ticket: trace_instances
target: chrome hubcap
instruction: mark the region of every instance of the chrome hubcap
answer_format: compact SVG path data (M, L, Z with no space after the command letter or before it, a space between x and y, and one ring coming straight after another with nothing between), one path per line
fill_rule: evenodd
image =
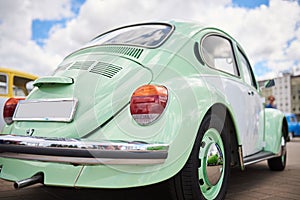
M205 133L202 139L199 154L199 158L200 164L198 170L199 179L199 183L200 189L203 195L207 199L215 199L222 187L224 175L224 171L226 159L223 152L225 152L223 142L220 134L215 128L209 128Z
M219 146L217 143L212 143L210 146L206 156L207 160L206 167L206 172L209 183L209 185L213 186L217 184L221 177L223 169L223 155Z

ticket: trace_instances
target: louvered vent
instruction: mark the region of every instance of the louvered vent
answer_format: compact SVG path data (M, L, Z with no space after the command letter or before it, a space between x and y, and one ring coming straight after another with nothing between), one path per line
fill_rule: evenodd
M61 65L57 68L59 68L59 70L64 70L68 68L72 63L66 63L68 64Z
M72 63L66 63L68 64L60 65L59 65L55 71L54 70L53 75L60 71L66 70Z
M109 78L111 78L119 72L119 71L123 68L115 65L102 62L98 62L90 71L90 72L98 74L105 76Z
M143 51L143 49L139 48L128 47L118 46L104 46L100 47L102 51L103 51L111 53L115 53L124 55L132 57L138 59L141 55Z
M95 61L78 61L74 63L69 69L70 70L75 69L84 70L88 70Z

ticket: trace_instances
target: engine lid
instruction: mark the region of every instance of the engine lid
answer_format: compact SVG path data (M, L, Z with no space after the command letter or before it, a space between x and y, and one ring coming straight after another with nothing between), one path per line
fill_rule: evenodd
M117 57L106 55L104 56L98 56L96 60L89 61L89 67L76 67L78 61L70 61L72 63L68 69L58 75L42 78L35 82L35 87L31 94L28 96L27 100L32 102L36 101L43 105L35 109L42 109L49 111L44 111L44 115L48 113L53 113L50 115L55 115L63 110L61 106L55 107L58 101L65 100L66 106L68 101L73 117L69 120L57 120L56 116L39 119L26 119L26 113L22 120L18 119L13 123L13 127L11 133L19 135L28 135L28 131L32 136L67 138L80 138L90 134L99 129L115 116L117 113L128 105L132 94L135 89L142 85L147 84L152 80L152 72L138 63L125 58ZM48 105L47 101L52 102L52 106ZM86 64L88 58L84 57ZM74 106L69 102L75 102ZM31 110L36 108L30 107Z

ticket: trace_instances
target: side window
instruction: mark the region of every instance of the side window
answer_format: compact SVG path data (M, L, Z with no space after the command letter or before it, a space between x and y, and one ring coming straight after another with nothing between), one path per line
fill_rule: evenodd
M250 65L244 54L239 50L238 53L240 59L241 65L241 71L242 69L244 79L246 83L256 88L257 88L256 82Z
M6 94L8 93L7 89L7 85L8 79L6 75L2 74L0 74L0 94L4 95L2 94Z
M225 72L234 75L238 76L239 74L235 64L235 62L233 54L231 42L227 39L221 36L215 35L211 35L206 37L205 37L203 41L202 40L201 50L205 61L207 65L211 67Z
M28 94L27 84L30 80L26 78L17 76L14 76L13 81L13 90L14 96L27 96Z
M13 95L16 96L26 96L22 88L21 88L14 86L13 87Z

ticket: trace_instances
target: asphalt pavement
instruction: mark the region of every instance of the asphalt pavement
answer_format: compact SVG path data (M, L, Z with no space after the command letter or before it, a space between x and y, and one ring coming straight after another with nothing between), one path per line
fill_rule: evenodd
M243 172L238 169L233 169L231 173L228 191L226 198L226 200L263 200L300 200L300 157L298 152L300 151L300 138L294 138L287 146L288 151L287 166L285 170L281 172L276 172L268 170L267 162L263 162L248 166L246 168ZM167 200L169 199L166 195L166 191L158 184L151 187L147 187L128 189L115 190L91 189L79 189L55 187L46 187L40 184L18 190L14 190L12 182L0 180L0 199L9 200L15 200L19 199L26 200L61 200L65 199L80 200L90 199L113 200L121 199L124 200L133 200L137 199L142 200L151 199L151 200L155 199L159 200L163 199Z

